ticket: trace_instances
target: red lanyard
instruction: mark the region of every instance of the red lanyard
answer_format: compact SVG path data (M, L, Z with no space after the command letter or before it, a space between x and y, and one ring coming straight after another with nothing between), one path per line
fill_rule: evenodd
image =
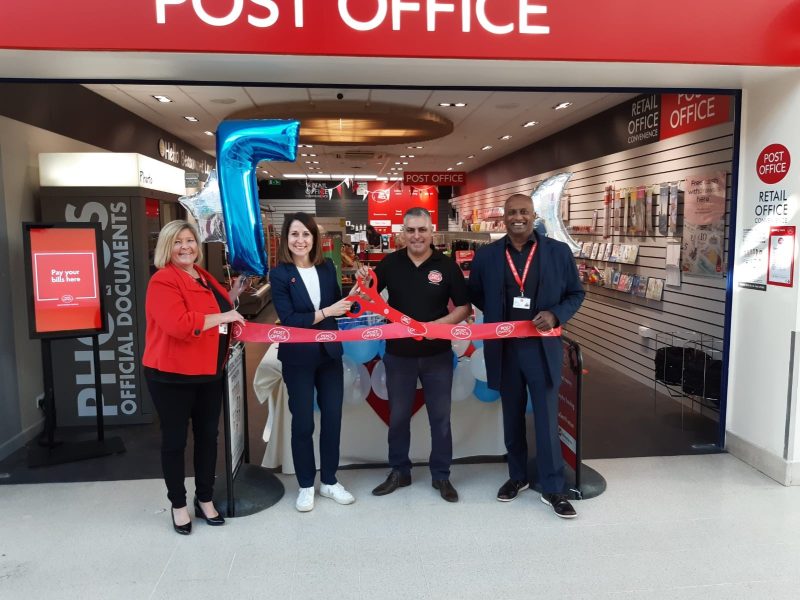
M522 277L520 277L516 268L512 260L508 248L505 252L508 264L512 274L516 282L520 288L520 296L524 298L524 284L527 278L527 277L531 263L537 249L537 243L534 243L528 255Z

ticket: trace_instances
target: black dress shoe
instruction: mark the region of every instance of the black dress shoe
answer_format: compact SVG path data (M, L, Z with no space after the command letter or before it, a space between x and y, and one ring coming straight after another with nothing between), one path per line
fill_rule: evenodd
M524 481L510 479L504 483L499 490L497 496L497 500L503 502L509 502L515 499L520 492L529 488L529 483Z
M170 507L170 512L173 526L174 530L179 534L184 535L190 535L192 528L192 524L191 520L185 524L181 525L177 525L175 521L174 511Z
M456 490L448 479L443 480L432 480L432 487L440 491L440 494L443 499L449 502L458 502L458 494Z
M554 494L542 494L541 499L542 502L551 506L558 517L565 518L574 518L578 515L575 510L564 494Z
M207 517L204 512L197 498L194 498L195 516L198 518L204 519L207 524L213 526L220 526L225 524L225 519L219 514L213 517Z
M398 470L392 470L385 481L372 490L372 495L381 496L389 494L395 491L399 487L405 487L411 484L411 474L402 475Z

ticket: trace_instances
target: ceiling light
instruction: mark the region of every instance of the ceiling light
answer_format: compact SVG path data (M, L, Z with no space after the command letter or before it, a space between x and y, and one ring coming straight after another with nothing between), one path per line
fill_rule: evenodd
M454 107L466 107L467 105L467 104L462 102L458 102L453 104Z
M393 164L397 165L399 165L402 163L398 161Z
M319 164L319 161L312 161L314 165L315 164Z
M470 155L466 158L470 159L474 159L475 157L475 155Z
M390 176L389 181L400 181L404 178L400 177L391 177Z
M190 122L197 122L200 120L196 117L192 116L184 116L184 119Z
M305 164L312 164L312 161L305 161Z
M534 126L538 124L538 122L536 121L529 121L521 125L525 128Z
M423 149L423 146L407 146L408 149Z
M409 155L406 157L411 158L415 158L415 155Z
M306 153L301 153L301 157L307 157L310 156Z
M400 155L400 158L405 158L408 156L406 155Z
M463 161L460 161L456 163L456 166L460 166L464 164Z
M288 179L304 179L308 176L305 174L291 173L287 173L282 176Z
M453 169L453 167L449 167L445 170L448 171L452 171Z
M311 174L310 173L309 178L314 179L328 179L332 176L325 174L317 173L315 174Z
M316 154L312 153L308 155L311 157L315 157L318 155Z
M442 102L437 105L440 107L466 107L467 105L468 104L462 102L452 103Z
M492 147L491 145L487 145L483 147L482 146L481 150L485 150L484 151L492 149Z
M507 134L505 135L504 135L497 139L504 141L511 139L512 136Z
M570 102L562 102L553 107L554 110L561 110L567 108L573 104Z
M215 135L214 132L210 131L206 130L208 131L204 131L205 134L209 136L213 136Z
M305 147L306 148L313 148L313 146L308 144L299 144L298 147L301 148Z
M169 103L173 102L173 100L166 96L162 95L152 95L153 98L159 102L164 103Z
M403 165L407 165L409 164L408 161L406 161L402 162Z

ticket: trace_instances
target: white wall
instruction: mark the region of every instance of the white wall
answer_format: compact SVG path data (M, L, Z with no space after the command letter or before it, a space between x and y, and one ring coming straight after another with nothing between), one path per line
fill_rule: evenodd
M791 332L798 327L798 291L797 270L795 266L795 282L792 288L769 286L767 292L737 288L737 271L734 275L727 428L727 446L729 451L783 483L800 483L792 474L800 453L796 434L792 444L787 447L786 440L790 369L790 348ZM744 88L738 204L736 232L737 248L742 248L744 229L753 223L759 191L784 187L790 194L791 215L788 224L797 226L800 222L797 208L800 196L800 81L795 73L788 73L774 76L770 83L750 86ZM761 150L771 143L780 143L787 147L793 159L789 174L778 186L766 186L756 175L756 161ZM735 269L742 267L742 260L736 256ZM794 372L795 387L800 373ZM797 430L796 420L791 428Z
M35 399L43 390L42 377L40 343L29 338L21 232L21 222L34 221L38 216L38 201L36 197L39 187L38 154L42 152L73 152L102 151L102 149L0 116L0 154L2 173L0 180L3 187L1 196L5 203L6 231L2 232L8 241L8 278L3 280L0 285L10 286L11 302L11 315L3 315L3 327L13 326L14 352L16 365L18 398L2 398L2 402L19 402L19 429L6 439L0 438L0 460L21 446L38 430L41 414L35 403Z

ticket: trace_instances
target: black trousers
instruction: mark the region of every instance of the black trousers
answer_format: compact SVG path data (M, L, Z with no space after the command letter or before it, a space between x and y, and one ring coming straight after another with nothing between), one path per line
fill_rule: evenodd
M316 469L313 438L315 424L314 417L314 394L316 389L317 401L320 412L320 434L319 441L320 463L320 480L322 484L332 485L337 483L336 473L338 469L343 399L343 371L341 358L320 357L317 362L301 366L285 364L281 367L289 398L289 408L292 415L291 428L291 445L297 480L300 487L313 487L316 475Z
M194 455L195 489L198 500L204 502L212 501L217 453L218 426L221 412L224 379L221 377L210 382L196 383L165 383L146 377L148 387L160 420L162 436L161 456L163 473L172 507L179 508L186 506L184 456L187 440L188 424L191 419L194 440Z
M528 457L527 430L525 415L528 392L532 398L536 451L536 463L541 487L544 493L563 493L565 484L563 459L558 434L558 385L553 385L546 371L544 355L540 340L522 339L504 340L502 379L500 389L503 415L505 444L508 454L509 475L511 479L528 481Z
M390 414L390 421L388 434L389 460L391 468L405 474L410 474L412 464L409 457L410 447L410 424L416 391L417 379L421 380L431 432L431 450L429 463L432 479L437 480L449 479L452 459L451 406L451 395L453 372L452 351L420 358L397 356L387 352L384 357Z

